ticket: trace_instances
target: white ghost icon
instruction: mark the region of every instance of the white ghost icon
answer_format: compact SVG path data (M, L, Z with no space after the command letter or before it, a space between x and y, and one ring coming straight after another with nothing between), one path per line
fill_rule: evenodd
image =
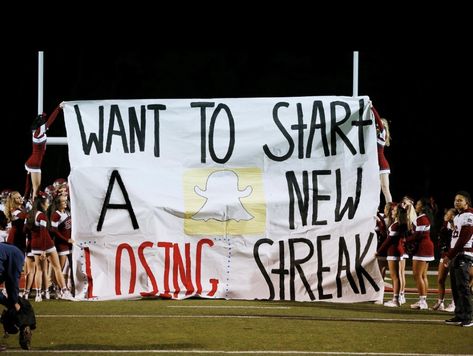
M245 208L241 203L240 198L248 197L252 192L252 187L248 186L243 190L238 190L238 176L234 171L228 170L212 172L208 177L205 191L196 185L194 188L195 193L203 197L207 200L197 213L192 216L192 219L208 221L210 219L214 219L220 221L227 221L232 219L237 221L244 220L250 220L254 218Z

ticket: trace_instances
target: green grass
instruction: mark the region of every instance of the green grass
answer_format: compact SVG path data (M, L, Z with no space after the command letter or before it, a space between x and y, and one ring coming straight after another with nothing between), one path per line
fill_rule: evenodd
M199 298L179 301L166 300L113 301L107 302L70 302L51 300L33 304L37 315L37 328L33 334L31 354L41 354L48 350L108 350L182 350L183 355L189 350L262 351L372 352L440 354L467 354L473 352L471 340L473 329L445 325L442 321L452 315L440 312L411 310L407 304L400 308L389 308L371 303L341 304L329 303L204 300ZM17 335L11 335L5 342L10 351L19 350ZM429 297L431 305L435 297Z

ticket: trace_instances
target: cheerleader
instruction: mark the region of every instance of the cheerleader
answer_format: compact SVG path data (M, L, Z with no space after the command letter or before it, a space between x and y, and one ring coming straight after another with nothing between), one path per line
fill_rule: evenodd
M388 121L385 119L380 117L376 109L372 106L371 108L375 118L376 127L377 131L377 142L378 158L380 177L381 190L382 190L385 199L385 203L389 203L392 202L392 196L390 190L389 176L390 172L390 167L388 162L384 154L384 147L390 145L391 138L390 134Z
M46 149L46 145L47 137L46 132L49 128L56 118L59 112L64 107L62 102L53 112L46 121L46 115L44 114L38 115L31 126L32 134L32 152L25 164L25 168L28 173L24 198L28 200L30 193L30 179L31 177L32 193L32 201L36 196L41 183L41 165Z

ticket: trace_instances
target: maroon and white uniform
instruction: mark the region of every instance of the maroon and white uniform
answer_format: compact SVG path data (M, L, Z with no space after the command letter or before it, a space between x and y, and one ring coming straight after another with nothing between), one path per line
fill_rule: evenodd
M26 235L24 231L24 222L27 217L27 213L21 208L17 208L12 214L11 223L11 228L10 228L6 242L10 244L14 245L20 249L21 251L26 252Z
M415 240L418 242L418 247L416 251L412 257L413 260L432 261L434 260L434 244L431 240L430 235L430 221L426 214L422 214L418 216L414 225L415 229L414 234L407 239L408 242Z
M377 237L377 250L379 250L382 245L387 238L388 234L388 230L384 217L381 213L378 212L377 214L375 230ZM377 258L381 260L386 260L387 255L387 251L385 250L380 250L380 254L379 252Z
M47 226L47 217L43 212L39 211L36 213L34 225L31 232L31 250L34 255L39 255L43 253L50 253L56 250L54 243L49 234Z
M404 255L404 246L401 240L402 240L401 232L400 226L398 222L394 222L388 229L388 236L381 246L377 251L378 255L382 255L386 250L387 256L386 260L390 261L402 260Z
M386 134L387 136L386 130L376 109L372 105L372 111L374 115L377 129L377 143L378 159L380 174L386 173L389 174L390 172L390 167L388 162L384 154L384 150L386 143Z
M457 214L454 219L454 229L452 235L451 244L451 248L447 255L451 259L452 259L459 254L462 254L473 258L473 208L468 208L461 213Z
M55 120L61 108L57 107L50 116L45 124L42 125L38 128L32 132L32 153L28 159L25 164L25 169L29 172L41 172L41 166L44 155L46 148L46 144L47 138L46 131Z
M72 245L68 242L71 238L71 217L70 213L66 210L63 212L56 210L51 217L51 226L50 230L54 237L55 245L59 255L66 255L70 254L72 249Z

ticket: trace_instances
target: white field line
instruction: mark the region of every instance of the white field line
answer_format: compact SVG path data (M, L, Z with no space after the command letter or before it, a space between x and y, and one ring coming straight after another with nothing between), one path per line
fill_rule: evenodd
M206 319L204 318L213 319L227 318L234 319L265 319L269 318L278 319L295 319L321 321L351 321L356 322L360 321L367 322L397 322L420 323L444 323L444 319L439 320L433 319L411 319L389 318L359 318L327 317L317 317L293 315L243 315L145 315L135 314L125 315L121 314L119 315L111 314L101 315L67 314L44 314L42 315L36 315L37 318L149 318L175 318L182 319L186 318L193 319Z
M265 309L291 309L291 307L283 306L278 307L270 306L219 306L166 306L169 308L194 308L215 309Z

